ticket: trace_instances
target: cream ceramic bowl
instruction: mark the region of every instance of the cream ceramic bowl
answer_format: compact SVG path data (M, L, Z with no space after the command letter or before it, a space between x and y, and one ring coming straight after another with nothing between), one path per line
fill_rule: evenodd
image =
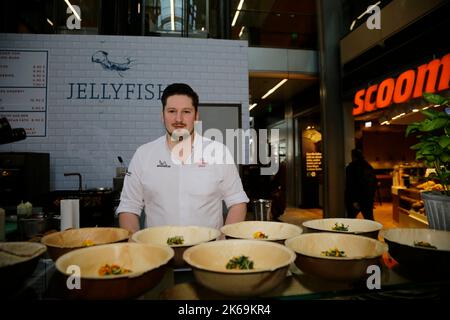
M4 295L11 295L13 290L19 288L28 277L31 276L37 265L40 257L45 253L47 249L45 245L33 242L0 242L0 286L2 290L0 290L0 296Z
M55 264L56 268L63 276L63 288L68 278L72 273L75 265L80 273L80 289L75 289L71 290L65 289L65 293L71 298L84 299L124 299L135 298L149 290L159 283L165 272L165 267L169 261L173 258L174 252L170 247L153 244L125 243L118 243L105 245L89 247L72 251L65 254L58 258ZM121 267L131 270L131 272L118 275L99 275L99 269L106 264L116 264Z
M397 261L402 268L425 275L430 276L434 275L440 277L444 276L448 278L448 274L450 269L450 232L430 229L400 228L383 230L381 234L385 241L389 246L389 253L391 257ZM419 241L427 243L437 248L430 248L414 245Z
M47 246L48 252L51 258L55 261L62 255L73 250L86 247L86 243L89 243L94 246L127 241L129 238L130 234L127 230L120 228L98 227L88 228L70 229L63 231L52 233L43 237L40 242Z
M258 296L262 294L270 291L279 285L286 278L289 266L295 259L295 253L290 249L280 244L268 241L246 240L221 240L217 241L199 244L188 249L184 252L183 258L192 268L196 281L205 287L227 296L242 297ZM254 269L246 270L227 269L225 265L234 257L239 257L243 255L247 256L249 260L254 261Z
M368 276L367 269L370 265L379 265L381 262L381 255L389 250L387 245L377 240L362 236L334 233L313 233L309 234L305 234L286 240L285 245L295 251L297 255L296 262L297 267L304 272L315 276L331 280L342 281L356 281ZM331 257L322 255L322 252L335 249L345 252L346 257Z
M305 233L320 232L328 232L345 233L366 236L376 239L378 239L378 232L382 229L383 225L377 222L372 220L360 219L338 218L328 218L324 219L317 219L306 221L302 224L305 229ZM342 224L349 229L346 231L333 230L337 223L340 227Z
M186 249L194 245L214 240L221 235L220 231L216 229L198 226L160 226L158 227L150 227L139 231L132 235L132 240L138 243L150 243L164 245L168 245L167 240L172 237L177 236L182 236L184 240L184 244L174 245L169 245L174 249L175 253L173 264L176 267L182 267L186 265L183 259L183 254Z
M226 238L245 239L249 239L273 241L278 241L282 243L287 239L294 237L302 233L302 228L298 226L292 224L279 222L261 221L245 221L242 222L226 225L221 228L222 233L228 237ZM268 237L265 239L255 239L254 234L258 232L262 232Z

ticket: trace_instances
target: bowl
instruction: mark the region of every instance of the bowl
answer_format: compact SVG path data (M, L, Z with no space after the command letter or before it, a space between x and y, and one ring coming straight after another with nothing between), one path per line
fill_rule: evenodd
M375 221L371 220L361 219L339 218L328 218L326 219L318 219L306 221L303 224L306 233L321 232L330 232L352 234L370 237L378 240L378 232L382 229L383 225ZM348 230L333 230L337 227L345 227Z
M7 292L11 295L11 291L19 288L27 278L31 276L37 266L39 259L47 250L45 245L33 242L0 242L0 281L2 289L2 294Z
M174 252L170 247L153 244L127 243L110 244L90 247L74 250L63 255L58 258L55 264L56 269L63 275L63 284L75 282L70 278L75 269L75 275L79 274L80 283L78 288L70 290L66 288L66 293L68 297L78 299L129 299L138 297L158 284L161 280L165 273L165 265L174 257ZM115 264L122 268L130 270L130 272L121 274L101 275L99 273L100 269L107 264L110 265Z
M220 236L221 234L219 230L211 228L198 226L160 226L156 227L150 227L139 231L133 234L132 240L138 243L151 243L163 245L168 245L168 239L174 237L183 237L183 244L173 244L169 245L174 249L175 255L171 265L178 268L181 267L185 267L186 265L183 259L183 254L186 249L194 245L214 240Z
M450 270L450 232L431 229L401 228L386 229L382 232L382 236L389 247L389 253L392 258L398 262L401 268L412 271L414 273L419 273L425 276L448 276L448 270ZM420 241L423 245L430 244L436 248L431 248L417 245Z
M292 224L279 222L259 221L246 221L242 222L226 225L221 228L221 232L226 235L227 238L244 239L248 239L272 241L276 241L283 244L286 239L294 237L302 233L302 228ZM261 238L256 237L256 233L261 233L268 238L261 237Z
M96 227L94 228L90 228L70 229L63 231L52 233L45 236L41 239L41 243L46 244L49 256L55 261L62 255L73 250L95 245L100 245L127 241L129 238L129 231L121 228Z
M207 288L227 296L238 297L245 297L258 296L274 289L284 280L287 275L289 266L295 259L295 253L288 248L280 244L268 241L246 240L220 240L217 241L199 244L188 249L184 252L183 259L191 266L195 278L198 283ZM242 270L225 268L228 262L235 257L239 257L243 255L247 256L249 260L253 261L253 269L246 269Z
M295 263L299 269L308 274L318 277L330 280L351 282L360 280L368 276L367 272L367 268L372 265L380 265L382 254L388 250L388 246L383 242L370 238L362 236L336 233L312 233L305 234L286 240L285 245L295 251L297 256ZM334 249L344 251L345 257L327 256L322 255L322 252Z

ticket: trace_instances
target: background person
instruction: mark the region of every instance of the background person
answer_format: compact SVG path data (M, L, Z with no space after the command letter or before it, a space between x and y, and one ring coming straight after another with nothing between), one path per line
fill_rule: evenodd
M373 167L365 160L361 151L357 149L353 149L351 153L352 157L352 160L346 168L345 200L348 218L356 218L356 217L360 211L366 220L367 219L374 220L373 212L374 198L377 182Z

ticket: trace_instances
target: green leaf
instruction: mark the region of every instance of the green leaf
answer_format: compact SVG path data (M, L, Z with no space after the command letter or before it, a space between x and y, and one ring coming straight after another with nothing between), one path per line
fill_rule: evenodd
M423 96L426 101L436 105L442 105L447 103L448 101L448 99L436 94L428 93L424 92L423 95Z
M427 109L425 110L421 110L421 113L425 115L428 118L432 120L438 117L439 116L439 112L435 110L431 109Z
M439 143L438 141L439 145L443 148L447 148L446 147L450 146L450 137L447 136L443 136L439 138Z
M450 162L450 155L448 153L444 153L440 155L440 158L443 163L445 163Z
M419 130L423 132L428 132L436 130L443 128L447 125L447 119L439 118L435 118L437 119L431 120L427 119L422 122L420 127Z
M409 125L407 126L409 127L407 127L405 136L407 136L412 133L419 130L420 124L421 123L413 123Z

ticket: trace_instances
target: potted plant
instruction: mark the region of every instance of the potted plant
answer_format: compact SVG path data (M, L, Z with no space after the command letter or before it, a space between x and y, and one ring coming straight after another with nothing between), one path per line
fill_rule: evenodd
M416 159L424 162L427 167L435 169L435 174L431 178L437 183L441 185L440 191L422 192L422 198L425 204L425 208L430 228L450 231L450 98L435 94L428 93L424 93L423 96L426 101L435 105L444 106L445 110L439 111L432 109L428 109L420 111L426 116L424 120L410 124L407 128L405 135L416 134L419 142L411 147L416 153Z

